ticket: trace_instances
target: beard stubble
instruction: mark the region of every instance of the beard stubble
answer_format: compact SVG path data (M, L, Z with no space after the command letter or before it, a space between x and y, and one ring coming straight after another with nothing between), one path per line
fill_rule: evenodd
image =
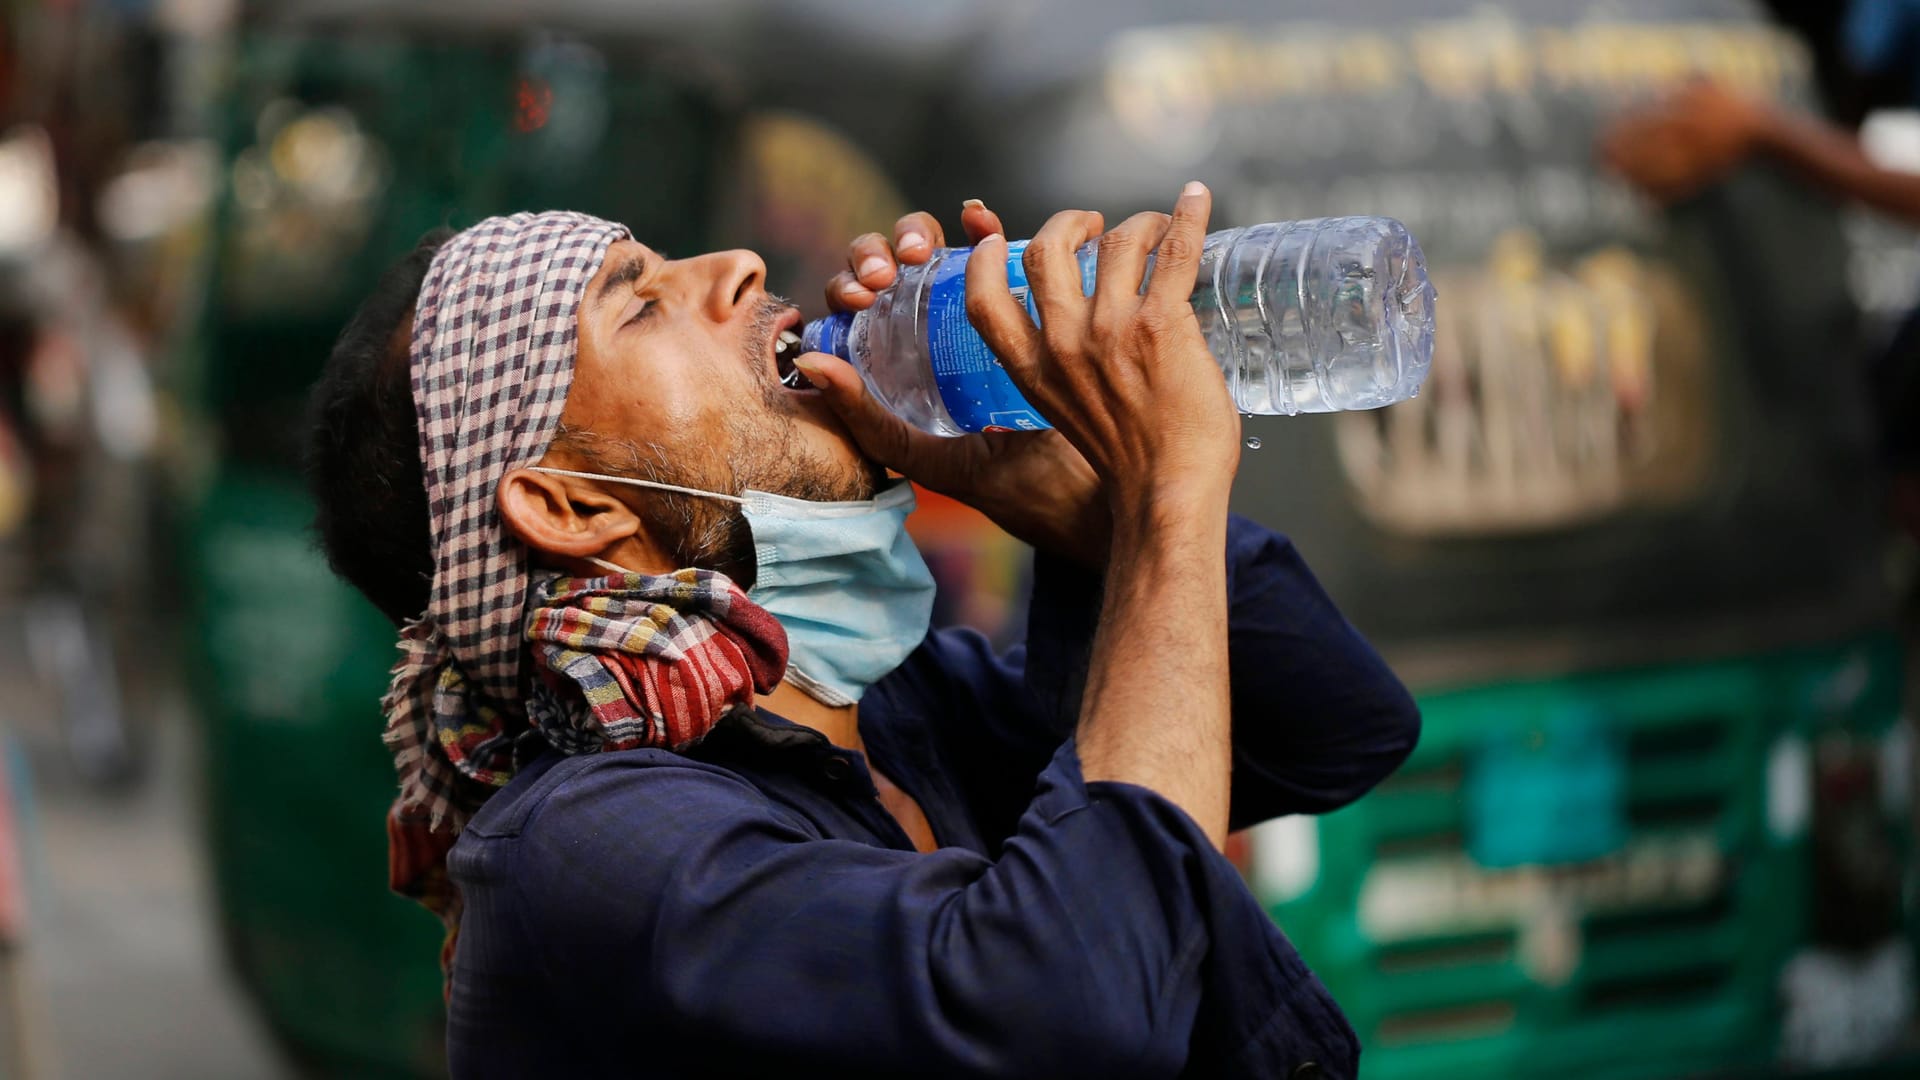
M593 463L595 471L731 495L754 489L808 501L860 501L872 498L886 474L871 462L851 467L815 450L799 435L803 409L765 365L780 320L792 306L782 298L768 296L756 312L742 356L757 393L756 409L734 411L724 422L730 450L723 461L702 467L700 452L677 453L658 442L643 443L563 426L553 441ZM724 500L664 491L646 491L636 507L653 538L671 552L677 566L720 571L746 591L754 586L756 563L751 525L738 505Z

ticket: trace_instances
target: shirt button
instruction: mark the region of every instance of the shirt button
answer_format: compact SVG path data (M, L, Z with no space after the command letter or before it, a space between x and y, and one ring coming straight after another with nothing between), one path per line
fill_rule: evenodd
M846 780L851 774L851 767L847 761L841 758L833 757L827 760L823 766L823 773L827 779L837 782Z
M1324 1071L1316 1062L1308 1061L1297 1066L1290 1074L1291 1080L1324 1080L1326 1075Z

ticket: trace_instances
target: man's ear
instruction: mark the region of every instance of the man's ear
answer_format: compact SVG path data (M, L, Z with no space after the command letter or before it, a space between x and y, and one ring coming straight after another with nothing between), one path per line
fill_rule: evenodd
M530 548L552 556L575 559L598 555L615 544L644 532L641 521L627 505L589 481L518 468L507 473L498 484L498 508L509 531Z

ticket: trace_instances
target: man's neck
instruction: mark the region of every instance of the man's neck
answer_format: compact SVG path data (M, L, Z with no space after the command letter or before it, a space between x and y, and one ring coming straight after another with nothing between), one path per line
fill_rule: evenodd
M864 745L858 730L857 705L836 707L823 704L784 679L769 693L760 697L760 705L792 722L812 729L827 737L834 745L864 753Z
M857 725L857 705L838 707L824 705L789 682L782 681L774 690L760 699L762 706L793 722L820 732L838 747L866 753ZM939 846L928 820L918 803L869 760L869 768L880 803L899 825L916 850L927 853Z

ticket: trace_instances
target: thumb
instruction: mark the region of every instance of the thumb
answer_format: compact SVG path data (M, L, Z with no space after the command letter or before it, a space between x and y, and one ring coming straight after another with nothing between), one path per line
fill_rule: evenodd
M880 405L868 392L858 372L846 361L826 353L810 352L795 358L794 365L822 395L853 437L862 452L882 465L916 479L929 459L925 440L939 440L938 436L919 431Z

